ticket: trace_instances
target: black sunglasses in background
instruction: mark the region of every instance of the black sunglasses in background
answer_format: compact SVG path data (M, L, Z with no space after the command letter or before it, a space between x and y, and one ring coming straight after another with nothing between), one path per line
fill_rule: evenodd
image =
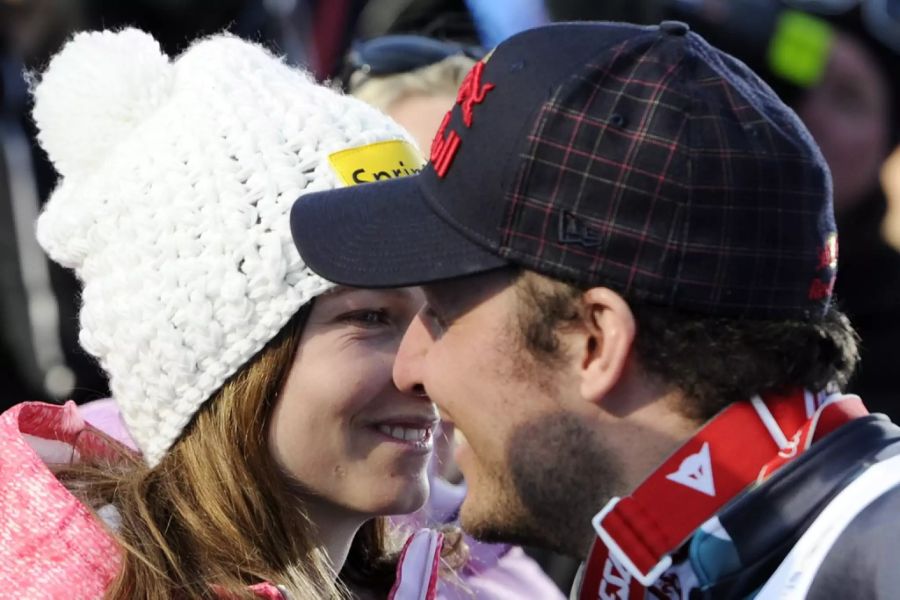
M487 52L481 47L440 40L419 35L402 34L384 36L354 43L346 58L341 78L344 89L348 89L351 77L356 73L361 73L365 78L384 76L408 72L437 63L452 56L462 55L479 61Z

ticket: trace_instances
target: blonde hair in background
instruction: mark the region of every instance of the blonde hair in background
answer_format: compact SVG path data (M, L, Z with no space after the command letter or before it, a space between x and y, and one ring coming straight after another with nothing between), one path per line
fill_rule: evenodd
M351 598L350 589L359 587L386 596L392 583L397 560L396 548L389 547L385 518L372 519L358 532L337 583L323 552L317 547L315 529L305 513L294 483L277 465L268 448L268 430L272 408L293 361L311 304L307 304L267 346L235 375L201 408L185 432L157 466L150 469L138 458L123 451L117 460L61 466L55 470L67 487L95 510L111 504L116 510L121 523L113 533L122 548L121 569L105 595L110 599L221 598L252 599L248 585L267 581L283 587L291 598Z
M383 111L387 111L393 104L402 99L413 95L434 96L445 95L455 97L464 78L475 63L473 59L463 55L453 55L438 62L412 71L381 76L371 76L362 72L356 72L351 76L349 84L349 93L361 100Z

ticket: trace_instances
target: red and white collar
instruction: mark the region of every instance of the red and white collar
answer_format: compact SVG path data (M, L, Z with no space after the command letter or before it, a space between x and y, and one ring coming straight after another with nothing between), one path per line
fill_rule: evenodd
M755 397L749 401L736 403L725 409L675 452L630 495L624 498L614 498L591 520L597 535L586 565L579 598L583 600L614 597L609 588L627 587L630 597L643 597L643 590L653 584L672 564L671 555L687 541L698 527L712 517L729 501L750 485L762 481L808 448L811 444L850 420L868 414L859 397L851 395L813 393L798 390L781 396Z

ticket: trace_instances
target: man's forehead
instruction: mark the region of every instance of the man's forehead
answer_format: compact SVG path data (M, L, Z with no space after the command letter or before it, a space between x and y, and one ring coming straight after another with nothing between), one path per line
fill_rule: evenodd
M454 302L467 302L478 303L489 298L500 292L515 281L518 270L510 267L462 277L439 281L423 285L424 292L429 301Z

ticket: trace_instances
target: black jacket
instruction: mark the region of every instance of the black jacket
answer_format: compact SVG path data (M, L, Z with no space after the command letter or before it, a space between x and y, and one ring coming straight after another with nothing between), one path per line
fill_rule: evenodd
M900 428L882 415L871 415L850 422L814 445L796 460L777 472L762 485L740 496L719 513L718 518L730 537L738 558L739 567L731 573L722 572L715 581L700 586L691 594L691 598L747 598L762 588L801 538L834 498L876 463L900 455ZM861 511L847 524L818 567L806 597L818 599L835 598L897 599L900 582L900 484L896 484Z

